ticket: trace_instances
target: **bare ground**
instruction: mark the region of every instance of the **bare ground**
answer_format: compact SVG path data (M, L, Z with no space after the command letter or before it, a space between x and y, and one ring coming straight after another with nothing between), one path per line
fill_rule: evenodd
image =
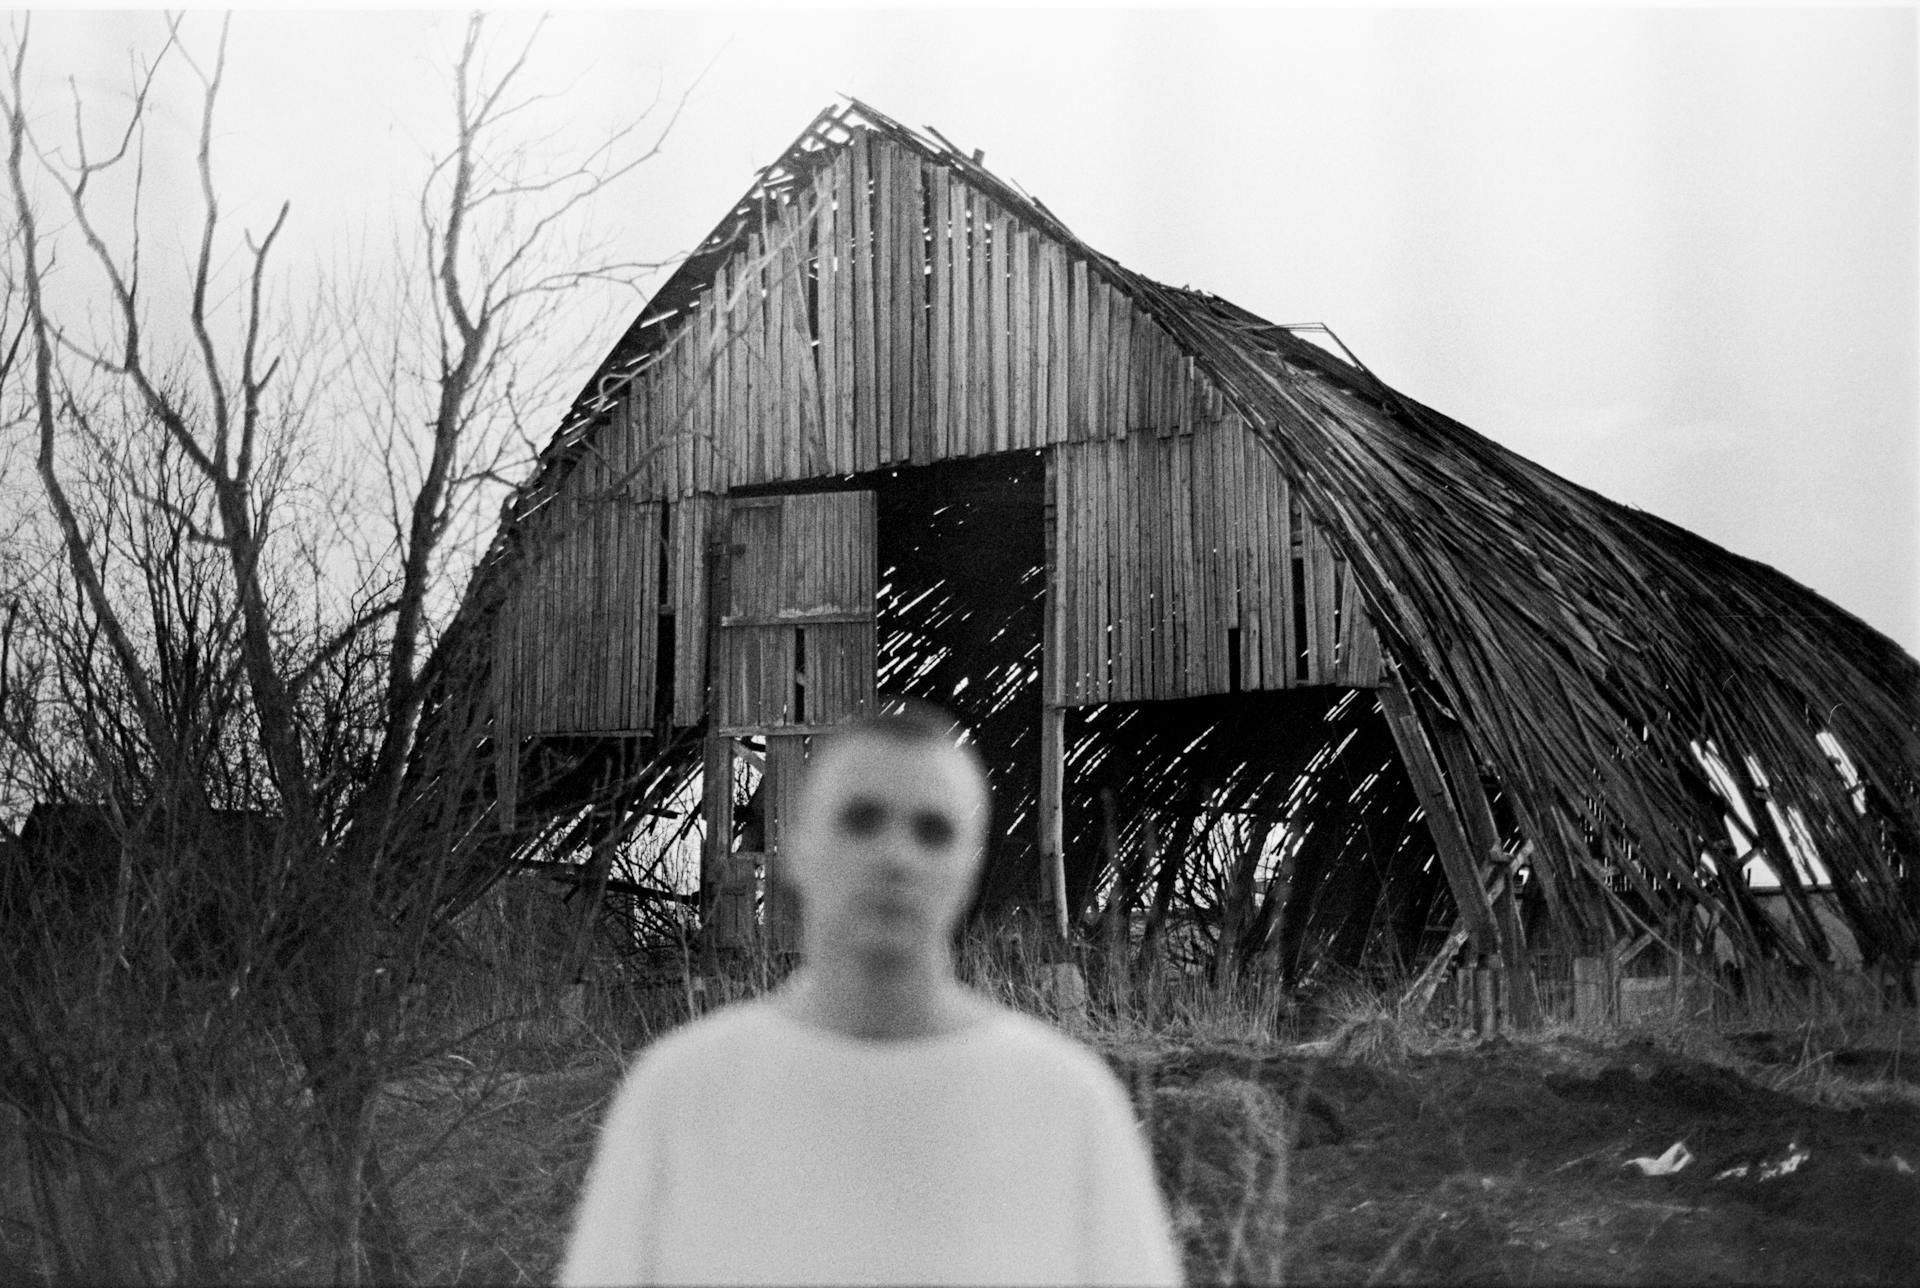
M1198 1281L1566 1283L1916 1283L1920 1261L1920 1095L1913 1094L1914 1053L1868 1048L1829 1050L1811 1064L1788 1037L1757 1034L1703 1061L1647 1039L1496 1041L1374 1063L1250 1051L1184 1050L1110 1056L1136 1090L1186 1245L1189 1276ZM1670 1175L1646 1176L1628 1160L1658 1156L1682 1142L1693 1161ZM1284 1151L1248 1127L1278 1118ZM1806 1095L1762 1085L1799 1080ZM1821 1064L1849 1066L1852 1076L1837 1077Z

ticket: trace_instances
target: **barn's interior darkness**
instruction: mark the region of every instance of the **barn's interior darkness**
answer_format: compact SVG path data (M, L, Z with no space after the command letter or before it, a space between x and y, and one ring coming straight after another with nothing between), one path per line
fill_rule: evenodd
M1035 811L1039 782L1038 731L1041 702L1039 678L1045 609L1045 471L1039 452L984 457L859 479L876 490L878 580L877 629L877 692L932 701L952 711L971 728L989 773L995 812L978 908L993 909L1038 896L1038 838Z
M1071 714L1067 731L1066 861L1070 902L1088 925L1119 887L1135 928L1158 919L1172 961L1211 968L1217 953L1236 971L1260 965L1291 983L1305 983L1321 967L1401 969L1412 960L1432 922L1451 919L1452 903L1423 817L1388 726L1370 692L1329 686L1084 709Z

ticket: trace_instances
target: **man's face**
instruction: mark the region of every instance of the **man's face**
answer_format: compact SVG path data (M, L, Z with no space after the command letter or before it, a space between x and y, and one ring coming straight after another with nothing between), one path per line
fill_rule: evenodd
M791 875L801 891L810 942L874 959L907 959L944 943L969 901L981 859L986 810L986 787L974 763L956 747L862 737L829 749L811 771L788 846Z

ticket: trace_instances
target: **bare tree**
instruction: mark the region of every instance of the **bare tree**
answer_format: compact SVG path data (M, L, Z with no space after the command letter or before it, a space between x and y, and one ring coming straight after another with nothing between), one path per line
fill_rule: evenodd
M512 472L546 407L531 340L589 282L635 283L652 265L583 260L579 217L656 152L674 116L643 140L636 124L558 166L544 158L578 152L513 137L534 96L524 92L528 45L489 72L482 19L473 16L453 64L453 138L422 189L412 277L395 279L390 314L358 304L321 330L333 343L318 360L273 305L271 267L290 209L235 239L223 215L212 145L226 65L227 23L205 57L169 17L165 46L136 73L128 105L101 146L76 92L70 133L54 149L26 101L29 26L15 29L0 106L7 122L7 190L17 231L7 272L21 303L6 374L24 399L38 477L71 600L42 622L68 730L10 730L40 750L44 782L63 748L110 772L122 853L107 961L125 956L126 901L184 851L199 855L192 871L248 910L211 969L225 985L234 1026L269 1025L291 1040L323 1150L332 1277L406 1278L407 1251L371 1126L383 1084L422 1049L409 993L432 939L443 891L499 843L475 825L487 805L485 766L475 759L486 716L465 678L478 650L442 628L469 560L451 548ZM194 167L202 204L181 318L156 326L137 215L154 85L164 70L189 75L200 99ZM370 546L291 502L314 434L332 432L377 445L391 534ZM62 245L100 275L113 322L103 337L61 317L48 289ZM195 1228L189 1258L158 1270L131 1254L61 1268L121 1277L232 1271L231 1220ZM19 1108L52 1114L62 1076L42 1044L33 1094L7 1092ZM113 228L99 188L129 174L136 196L132 228ZM249 840L244 875L232 866L234 809L263 822L238 824ZM435 746L421 747L422 710L436 694ZM216 1193L199 1192L189 1209L233 1215ZM334 580L340 550L354 556L349 586ZM50 184L55 218L34 199ZM323 400L322 385L355 395Z

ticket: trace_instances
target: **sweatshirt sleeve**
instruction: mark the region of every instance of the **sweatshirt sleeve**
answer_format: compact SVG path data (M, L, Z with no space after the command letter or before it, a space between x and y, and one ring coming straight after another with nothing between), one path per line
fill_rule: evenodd
M663 1173L661 1114L652 1071L644 1061L626 1075L605 1122L576 1212L572 1231L558 1282L565 1288L599 1288L606 1285L632 1285L652 1282L653 1250L645 1224L646 1214L657 1210Z
M1161 1194L1147 1141L1123 1089L1105 1070L1094 1095L1092 1112L1090 1202L1086 1217L1091 1229L1089 1282L1104 1285L1182 1285L1183 1274L1164 1198Z

